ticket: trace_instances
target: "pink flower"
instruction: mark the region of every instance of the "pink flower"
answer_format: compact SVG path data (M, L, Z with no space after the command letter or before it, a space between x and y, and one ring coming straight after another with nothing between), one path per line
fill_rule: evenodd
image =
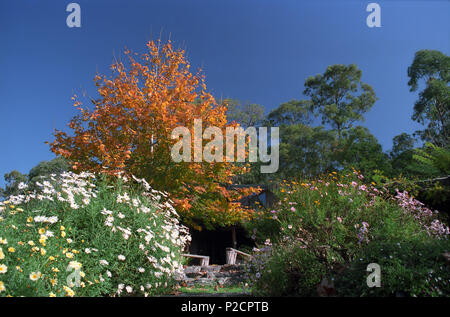
M297 211L296 210L295 207L291 207L290 211L291 210L293 212Z
M342 218L341 217L337 217L338 222L341 223L342 223Z

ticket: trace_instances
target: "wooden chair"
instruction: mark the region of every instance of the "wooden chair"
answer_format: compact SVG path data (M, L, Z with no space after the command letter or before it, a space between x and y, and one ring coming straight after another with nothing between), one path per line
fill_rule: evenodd
M226 251L226 258L227 264L236 264L236 260L238 254L239 255L249 258L253 257L252 256L248 254L233 248L227 248Z

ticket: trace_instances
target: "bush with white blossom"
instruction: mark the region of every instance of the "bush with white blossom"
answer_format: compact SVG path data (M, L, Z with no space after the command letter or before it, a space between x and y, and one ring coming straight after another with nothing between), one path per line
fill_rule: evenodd
M89 173L64 173L60 175L52 175L48 180L35 183L38 190L27 191L27 184L20 184L23 195L13 196L0 203L0 296L148 296L170 292L175 283L173 276L182 270L181 252L190 239L188 230L178 222L178 216L166 194L152 189L145 180L121 177L109 180Z

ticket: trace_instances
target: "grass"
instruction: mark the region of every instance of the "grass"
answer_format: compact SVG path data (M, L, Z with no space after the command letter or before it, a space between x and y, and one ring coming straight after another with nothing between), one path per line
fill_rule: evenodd
M196 286L192 287L182 287L177 290L180 292L186 294L193 294L191 295L198 294L242 294L250 292L247 288L246 292L243 287L235 286L225 286L221 287L207 286Z

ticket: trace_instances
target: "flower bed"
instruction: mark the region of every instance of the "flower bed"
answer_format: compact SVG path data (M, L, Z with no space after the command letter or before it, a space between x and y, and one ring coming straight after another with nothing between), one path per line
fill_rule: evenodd
M146 296L169 292L174 284L174 273L181 271L181 251L190 237L186 228L179 224L176 213L165 194L151 189L145 180L120 178L115 180L98 179L92 174L84 173L80 174L64 173L60 175L53 175L49 180L36 183L38 190L10 198L6 201L0 203L0 296L114 296L133 295ZM21 189L26 190L26 185L21 184Z
M391 196L382 188L378 188L375 183L366 184L362 175L355 172L341 175L333 173L322 179L306 182L285 182L281 187L278 194L280 201L278 207L271 211L272 220L261 219L253 231L255 237L270 237L265 246L256 251L256 256L249 268L253 289L259 295L301 295L305 296L328 295L346 295L353 296L376 295L387 296L402 292L418 296L435 296L450 294L450 272L444 260L440 255L449 249L449 228L439 220L437 212L430 210L405 192L398 192L396 196ZM378 288L369 288L366 283L367 265L374 262L380 264L382 272L382 286ZM432 282L426 272L433 271ZM261 232L265 228L271 230Z

